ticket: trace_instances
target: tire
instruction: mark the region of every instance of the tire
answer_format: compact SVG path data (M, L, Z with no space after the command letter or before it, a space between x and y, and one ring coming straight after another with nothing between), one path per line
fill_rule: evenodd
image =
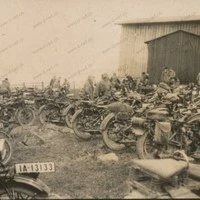
M3 165L7 165L10 161L12 157L13 151L12 145L10 140L9 142L9 137L5 132L1 131L0 132L0 139L4 139L5 141L5 150L6 150L4 155L2 160L2 158L1 157L0 161Z
M21 109L20 109L17 114L17 121L18 121L20 125L32 125L34 123L36 116L35 118L35 114L34 110L28 107L26 107Z
M75 115L77 116L73 117L72 128L74 132L77 137L82 139L84 140L88 140L92 138L92 135L90 133L80 130L80 128L79 123L82 117L82 112L79 112L77 115L75 112Z
M39 116L39 120L42 125L46 125L44 124L51 123L47 121L47 117L49 114L59 112L58 108L56 106L52 106L46 105L48 106L42 106L40 110Z
M136 152L139 159L151 159L155 158L154 153L155 153L155 149L152 135L146 132L143 135L138 138L136 145ZM147 144L148 146L148 142L150 143L150 147L154 150L149 150Z
M14 185L12 186L8 186L8 189L10 192L9 196L6 191L6 190L1 188L0 191L0 199L41 199L47 196L48 195L43 196L35 189L27 187L24 185Z
M111 130L110 130L112 126L113 124L114 126L115 116L111 117L113 118L109 118L111 119L107 122L106 127L102 132L103 140L106 146L110 149L114 151L120 151L126 148L127 147L123 144L117 143L116 141L112 140L109 133L113 131ZM116 135L115 133L114 135Z
M67 127L72 129L72 124L71 120L73 116L75 113L75 109L76 108L72 107L68 109L65 116L65 120Z

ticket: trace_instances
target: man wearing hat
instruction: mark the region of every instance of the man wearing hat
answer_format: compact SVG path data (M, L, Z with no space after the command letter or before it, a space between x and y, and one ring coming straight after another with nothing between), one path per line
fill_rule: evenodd
M101 75L102 79L96 86L94 93L95 97L100 97L104 96L109 97L111 94L111 90L112 86L111 85L110 80L107 73Z

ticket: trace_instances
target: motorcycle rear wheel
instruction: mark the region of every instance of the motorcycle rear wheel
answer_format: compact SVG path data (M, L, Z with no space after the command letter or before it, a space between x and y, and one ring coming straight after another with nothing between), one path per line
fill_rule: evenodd
M110 149L116 151L120 151L126 148L127 147L123 144L121 144L115 141L110 136L110 132L112 135L112 124L114 127L115 116L113 116L109 121L106 126L105 130L102 131L103 140L106 146ZM116 134L117 133L113 134L116 135Z
M155 149L154 145L153 136L150 134L146 132L147 133L145 133L141 136L138 138L136 145L136 152L139 159L153 159L154 157Z
M7 165L11 160L13 152L13 149L10 141L5 137L5 135L4 137L0 131L0 139L4 139L5 141L5 152L4 157L0 159L0 161L3 165Z

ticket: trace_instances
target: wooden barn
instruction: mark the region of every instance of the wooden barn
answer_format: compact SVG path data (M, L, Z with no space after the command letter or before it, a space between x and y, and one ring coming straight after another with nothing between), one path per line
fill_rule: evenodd
M188 17L165 18L128 21L119 23L118 24L122 26L121 32L120 53L120 61L118 71L119 75L122 76L129 74L138 79L143 71L148 71L150 75L150 80L155 83L159 81L161 73L165 66L172 67L177 74L182 83L195 82L197 74L200 70L200 44L199 46L200 38L200 16L186 16Z

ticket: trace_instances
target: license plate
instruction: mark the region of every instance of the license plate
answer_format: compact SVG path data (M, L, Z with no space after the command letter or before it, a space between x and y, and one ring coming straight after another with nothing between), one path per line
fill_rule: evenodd
M46 162L44 163L25 163L15 164L15 167L16 173L38 173L55 172L55 166L54 162Z

